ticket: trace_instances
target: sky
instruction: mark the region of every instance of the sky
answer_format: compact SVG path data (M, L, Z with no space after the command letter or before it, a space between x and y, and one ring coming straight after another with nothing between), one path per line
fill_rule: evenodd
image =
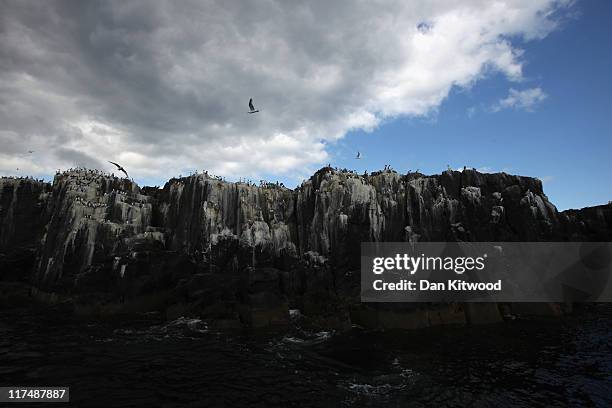
M163 185L169 178L204 169L233 181L240 178L279 180L293 187L326 163L363 172L382 169L386 163L402 173L412 169L429 175L466 166L485 172L504 172L541 178L547 196L560 210L607 203L612 197L612 121L610 73L612 69L612 2L602 1L540 0L494 1L484 0L413 2L401 1L243 1L48 1L0 1L0 174L51 178L56 170L80 166L112 171L110 160L121 163L140 185ZM260 113L248 114L248 98L252 98Z

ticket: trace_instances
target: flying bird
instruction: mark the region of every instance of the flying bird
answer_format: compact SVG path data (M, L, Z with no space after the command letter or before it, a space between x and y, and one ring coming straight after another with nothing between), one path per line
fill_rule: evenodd
M362 157L359 151L358 151L356 156L355 159L361 159Z
M28 150L29 155L30 154L34 153L34 151L32 150Z
M126 178L129 178L129 176L125 169L117 163L110 161L108 162L116 166L118 171L122 171L126 176Z
M259 112L259 110L255 110L255 108L253 104L253 100L254 99L250 98L249 103L249 107L250 111L248 113L250 114Z

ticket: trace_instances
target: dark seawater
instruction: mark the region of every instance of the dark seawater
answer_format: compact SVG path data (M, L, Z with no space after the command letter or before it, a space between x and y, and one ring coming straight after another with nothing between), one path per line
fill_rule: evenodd
M609 305L599 305L562 320L515 321L497 325L461 328L442 328L405 332L367 332L355 329L348 333L290 331L246 331L220 332L208 328L201 320L182 318L167 323L150 315L137 320L96 323L67 318L60 311L21 309L0 311L0 385L70 386L71 404L34 404L30 406L123 407L324 407L361 406L371 407L472 406L518 407L525 406L612 406L612 313ZM23 403L9 405L17 407L29 406Z

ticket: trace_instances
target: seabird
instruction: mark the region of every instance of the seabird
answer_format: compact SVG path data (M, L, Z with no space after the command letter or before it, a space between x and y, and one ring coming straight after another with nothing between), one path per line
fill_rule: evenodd
M129 178L129 176L125 169L117 163L110 161L109 162L117 167L118 171L122 171L126 176L126 178Z
M248 112L249 114L254 113L260 112L258 111L260 110L255 110L253 103L253 99L251 98L250 97L249 103L249 107L250 111Z
M356 156L355 159L361 159L361 155L359 151L358 151Z

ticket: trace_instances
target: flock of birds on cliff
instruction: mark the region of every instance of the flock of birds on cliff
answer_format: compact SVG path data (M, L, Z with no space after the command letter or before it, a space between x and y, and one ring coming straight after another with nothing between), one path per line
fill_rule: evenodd
M31 176L1 176L1 178L0 179L5 180L21 180L34 181L42 183L45 181L43 178L35 178Z
M76 193L73 201L86 211L80 215L86 219L95 219L101 222L107 223L111 222L106 211L100 213L97 209L101 208L108 209L112 203L123 203L130 206L126 211L128 219L126 220L126 224L131 224L137 219L140 209L151 206L147 197L143 196L136 191L126 191L120 187L128 187L123 180L112 174L93 169L88 169L79 167L56 173L56 178L66 182L66 190ZM91 188L97 191L101 188L100 194L95 193L95 200L90 193Z

